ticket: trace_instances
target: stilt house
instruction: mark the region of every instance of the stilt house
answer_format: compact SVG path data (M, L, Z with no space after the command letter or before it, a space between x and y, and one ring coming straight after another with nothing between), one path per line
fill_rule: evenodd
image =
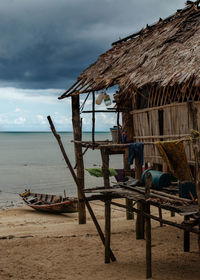
M112 44L112 48L100 56L98 60L84 71L78 78L76 83L59 98L73 96L77 96L82 93L97 92L115 85L119 87L118 94L116 99L117 105L117 109L123 113L123 125L128 137L127 141L144 141L165 139L170 139L182 136L189 133L192 128L200 131L200 15L199 0L191 4L191 0L188 5L183 9L179 10L173 15L165 19L160 18L158 22L152 25L148 25L143 29L136 33L118 41ZM155 147L146 146L144 153L146 162L157 163L163 163ZM193 164L193 156L189 145L187 151L188 160Z
M185 8L179 10L173 15L165 19L160 18L158 22L152 25L148 25L138 32L113 43L111 49L99 56L98 60L86 69L77 79L76 83L58 98L72 97L72 119L73 123L75 151L77 166L77 176L80 186L84 189L84 167L82 147L91 148L97 148L101 150L103 163L102 167L105 189L110 187L108 171L108 154L124 152L124 166L127 171L129 167L127 161L126 144L122 144L119 137L118 144L102 143L95 141L95 107L95 93L113 86L118 86L118 91L115 96L115 106L112 110L117 113L116 124L119 125L119 114L122 113L122 123L123 131L127 137L127 142L150 142L175 139L189 135L192 128L200 132L200 0L193 2L187 1ZM91 142L82 142L81 131L80 104L79 97L84 93L92 94L93 105L91 113L93 135ZM163 166L163 161L154 145L144 145L144 161L152 165ZM110 200L108 199L105 204L106 214L105 259L107 263L112 257L110 247L110 215ZM191 166L196 163L192 146L188 140L186 147L187 158ZM84 204L80 203L79 222L85 223ZM198 187L200 178L197 164L196 172ZM137 171L136 177L141 175L141 170ZM137 211L144 211L139 206ZM83 197L81 192L78 197ZM148 235L145 240L150 240ZM146 276L152 276L150 272Z

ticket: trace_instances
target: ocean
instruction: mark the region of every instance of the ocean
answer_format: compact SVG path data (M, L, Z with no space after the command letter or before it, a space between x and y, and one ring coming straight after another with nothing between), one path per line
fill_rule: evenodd
M0 148L1 152L0 161L0 209L4 209L23 205L22 201L18 194L22 192L26 189L31 189L33 192L55 194L63 194L65 189L67 196L77 196L77 189L69 170L67 167L55 138L51 132L0 132ZM89 149L84 157L85 168L101 167L101 157L99 151ZM73 166L75 165L73 145L71 141L73 138L73 134L68 132L64 133L59 133L63 142L67 154ZM103 186L103 179L90 176L86 170L85 172L85 187ZM121 155L115 155L111 157L110 163L110 167L115 168L122 168L123 161ZM96 133L95 139L98 140L112 139L110 133L102 133ZM83 140L91 140L91 133L83 133ZM115 177L111 177L111 181L115 181Z

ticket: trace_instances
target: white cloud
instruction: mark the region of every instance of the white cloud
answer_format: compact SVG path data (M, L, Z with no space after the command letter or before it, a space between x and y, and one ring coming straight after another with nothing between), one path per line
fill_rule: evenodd
M41 125L42 123L42 125L47 123L46 119L47 118L42 115L37 115L37 118L40 123Z
M70 104L71 100L69 99L71 98L62 100L63 101L58 100L58 97L65 91L62 89L20 89L12 87L1 87L0 90L0 98L1 102L10 100L15 101L19 101L31 103L56 104L61 104L62 102Z
M21 109L20 108L16 108L14 112L17 113L21 112Z
M22 117L20 117L18 118L13 120L13 123L17 125L21 125L25 123L26 122L26 118Z

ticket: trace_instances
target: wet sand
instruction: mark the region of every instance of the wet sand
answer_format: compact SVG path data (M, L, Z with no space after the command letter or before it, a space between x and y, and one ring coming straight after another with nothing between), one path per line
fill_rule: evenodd
M121 280L136 280L145 279L145 240L136 240L135 235L135 220L126 220L124 211L117 211L115 206L112 212L112 226L111 247L118 261L108 264L104 264L104 249L93 223L87 214L87 225L78 225L77 214L67 214L59 215L39 213L26 206L17 208L0 211L0 279L5 280L9 279L18 280L26 279L47 280L95 279L98 280L104 279ZM199 279L200 271L200 256L198 252L197 239L197 235L191 234L191 249L190 253L183 253L183 231L168 226L160 227L159 223L152 221L152 243L153 279L188 279L195 280ZM96 215L102 227L104 227L104 209L101 202L96 202L93 206ZM183 221L183 217L177 216L171 220ZM163 216L170 218L170 213L166 211Z

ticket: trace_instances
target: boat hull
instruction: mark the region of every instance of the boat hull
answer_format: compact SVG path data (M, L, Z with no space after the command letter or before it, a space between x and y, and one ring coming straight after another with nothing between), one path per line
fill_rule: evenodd
M78 211L78 199L76 198L65 197L53 195L43 194L33 193L29 191L25 191L24 193L20 194L20 195L26 204L32 208L38 211L44 212L55 213L59 214L60 213L74 213Z

